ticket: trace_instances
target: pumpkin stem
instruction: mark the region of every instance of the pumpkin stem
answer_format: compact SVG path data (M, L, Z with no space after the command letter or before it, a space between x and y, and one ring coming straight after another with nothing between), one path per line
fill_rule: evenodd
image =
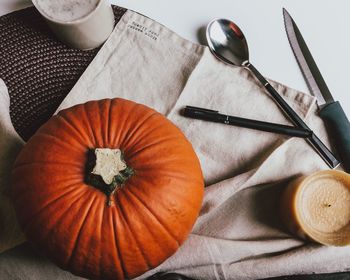
M85 179L86 183L100 190L105 193L108 199L107 203L110 207L112 204L112 199L113 195L117 189L122 187L129 178L134 174L134 170L130 167L129 168L124 160L123 155L120 149L97 148L95 149L90 149L88 152L88 157L86 165L86 173Z

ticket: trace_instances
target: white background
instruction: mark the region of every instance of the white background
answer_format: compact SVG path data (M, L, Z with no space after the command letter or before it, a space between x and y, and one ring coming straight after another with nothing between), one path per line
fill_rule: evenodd
M291 50L285 33L282 12L282 7L286 8L297 23L335 99L341 101L345 111L350 119L350 72L349 68L350 62L350 0L344 0L212 0L111 0L111 2L120 6L137 11L154 19L165 25L187 39L196 42L201 42L198 36L199 32L212 18L227 18L233 20L242 29L246 36L250 47L250 60L263 75L297 89L308 92L307 88ZM0 15L30 5L30 0L0 0Z

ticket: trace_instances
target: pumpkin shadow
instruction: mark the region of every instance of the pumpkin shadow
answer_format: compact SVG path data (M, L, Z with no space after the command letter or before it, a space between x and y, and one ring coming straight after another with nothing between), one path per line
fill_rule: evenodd
M32 280L43 279L44 274L46 279L57 279L81 280L85 279L74 275L67 271L61 269L49 260L42 254L32 246L29 242L26 242L5 252L0 255L0 279L21 279Z

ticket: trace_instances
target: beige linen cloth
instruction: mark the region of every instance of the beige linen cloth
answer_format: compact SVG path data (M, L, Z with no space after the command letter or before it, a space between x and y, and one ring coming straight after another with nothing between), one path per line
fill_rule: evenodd
M16 216L9 197L9 179L11 168L18 153L24 144L24 142L18 135L12 125L9 112L10 101L7 89L3 81L0 78L0 253L18 244L22 243L25 239L16 220Z
M188 239L175 254L158 267L138 278L143 279L157 272L176 272L198 279L253 279L283 275L350 271L350 247L336 248L307 243L290 235L282 225L278 213L280 195L289 180L302 174L308 174L327 167L314 150L302 139L285 137L280 135L184 118L179 112L187 105L216 109L222 112L243 117L286 124L290 124L273 100L245 69L227 66L215 59L207 48L185 40L157 22L131 11L127 11L108 40L57 111L90 100L117 97L129 99L149 106L164 114L181 129L192 143L201 163L206 183L205 196L200 215ZM317 116L314 98L279 84L272 82L275 87L329 147L329 143L322 122ZM46 269L45 276L50 275L50 269Z

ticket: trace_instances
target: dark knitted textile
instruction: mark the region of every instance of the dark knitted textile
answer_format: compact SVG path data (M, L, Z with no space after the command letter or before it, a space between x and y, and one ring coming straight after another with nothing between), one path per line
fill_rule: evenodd
M41 16L34 7L31 7L0 17L0 78L3 79L8 88L10 97L10 114L15 129L24 140L28 140L42 124L48 120L74 85L98 52L98 49L83 51L70 48L56 39ZM124 8L113 6L116 21L117 23L126 11Z

